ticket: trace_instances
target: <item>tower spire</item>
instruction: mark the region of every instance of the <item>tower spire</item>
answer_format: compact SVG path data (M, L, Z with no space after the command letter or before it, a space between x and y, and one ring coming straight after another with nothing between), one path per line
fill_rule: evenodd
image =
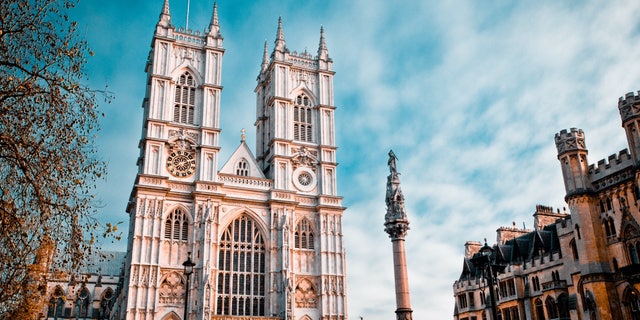
M397 320L412 320L412 310L410 306L410 299L405 249L404 243L406 234L409 229L409 222L404 207L404 197L401 190L399 175L396 164L397 158L393 151L389 150L389 156L388 165L390 169L390 173L387 179L386 203L387 207L387 212L385 216L385 229L392 241L394 267L396 302L397 308L395 312Z
M286 51L286 45L282 24L282 17L279 17L278 22L278 26L276 38L274 51L277 51L283 53Z
M328 50L326 44L324 30L323 26L321 26L320 33L320 38L318 52L318 58L321 60L327 60L328 58Z
M171 26L171 17L170 13L169 0L164 0L163 8L160 14L159 19L158 25L167 28Z
M210 22L209 29L209 35L212 36L216 37L220 36L220 29L218 20L217 3L218 2L214 2L212 17Z

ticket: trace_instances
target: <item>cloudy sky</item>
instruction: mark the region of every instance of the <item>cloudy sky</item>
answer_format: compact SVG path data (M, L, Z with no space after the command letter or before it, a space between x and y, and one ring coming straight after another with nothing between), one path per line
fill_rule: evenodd
M334 60L340 194L348 208L344 216L350 319L382 320L394 317L395 304L390 240L383 230L387 151L392 148L397 156L411 227L406 242L411 296L415 319L451 319L453 311L452 285L461 272L464 241L495 240L496 227L513 225L531 227L535 204L564 207L564 190L553 140L555 132L575 126L584 130L592 164L627 146L617 109L617 97L640 88L640 1L384 1L380 0L274 1L219 0L219 17L226 50L223 66L221 164L237 146L242 128L248 129L248 144L254 147L255 86L265 39L273 49L278 16L282 16L288 49L316 53L320 26L324 26L330 55ZM87 61L91 85L112 91L117 99L101 108L105 113L98 142L104 160L108 162L110 174L99 189L102 220L129 221L124 209L135 177L145 83L144 64L163 1L85 0L73 13L96 55ZM189 28L203 30L208 26L213 0L191 0ZM177 27L186 25L186 0L171 0L172 21ZM125 242L108 246L124 250Z

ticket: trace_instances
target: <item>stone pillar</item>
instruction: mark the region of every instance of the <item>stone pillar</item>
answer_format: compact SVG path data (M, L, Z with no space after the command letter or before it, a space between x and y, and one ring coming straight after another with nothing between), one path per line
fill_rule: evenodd
M396 302L396 320L412 320L412 310L410 304L410 298L408 278L405 249L405 238L406 234L409 229L409 223L404 208L404 198L400 186L399 174L396 169L396 155L390 150L388 164L390 168L390 175L388 176L386 198L387 211L385 217L385 229L392 241L394 266Z

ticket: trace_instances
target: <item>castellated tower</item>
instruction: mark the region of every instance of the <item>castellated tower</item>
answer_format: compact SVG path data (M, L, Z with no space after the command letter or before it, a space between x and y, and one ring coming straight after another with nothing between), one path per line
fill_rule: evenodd
M144 112L138 171L127 208L130 218L128 246L121 303L115 310L120 310L117 319L150 319L169 320L186 319L343 320L347 318L345 249L343 245L342 216L345 209L337 190L333 92L333 72L322 28L317 55L292 53L286 48L281 19L278 24L274 51L269 58L266 45L258 79L257 106L258 158L246 145L244 131L240 143L226 162L219 162L221 110L223 40L215 3L208 27L202 33L172 26L169 1L165 0L156 26L146 67L147 85L142 107ZM190 277L184 276L183 265L190 253L195 266Z
M558 158L560 161L567 195L585 193L590 190L590 183L588 177L588 162L587 157L588 151L585 146L584 131L572 127L570 131L563 130L555 135L555 142L558 152Z
M618 103L618 107L622 121L622 127L625 129L632 158L635 164L638 163L640 155L640 95L635 95L631 92L622 97L620 97Z

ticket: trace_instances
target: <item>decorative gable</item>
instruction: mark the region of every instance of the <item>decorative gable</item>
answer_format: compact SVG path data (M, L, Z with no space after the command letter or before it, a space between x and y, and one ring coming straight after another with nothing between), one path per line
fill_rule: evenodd
M254 156L244 140L243 140L239 146L230 157L228 161L225 163L220 171L221 174L226 174L261 178L265 178L257 163Z

